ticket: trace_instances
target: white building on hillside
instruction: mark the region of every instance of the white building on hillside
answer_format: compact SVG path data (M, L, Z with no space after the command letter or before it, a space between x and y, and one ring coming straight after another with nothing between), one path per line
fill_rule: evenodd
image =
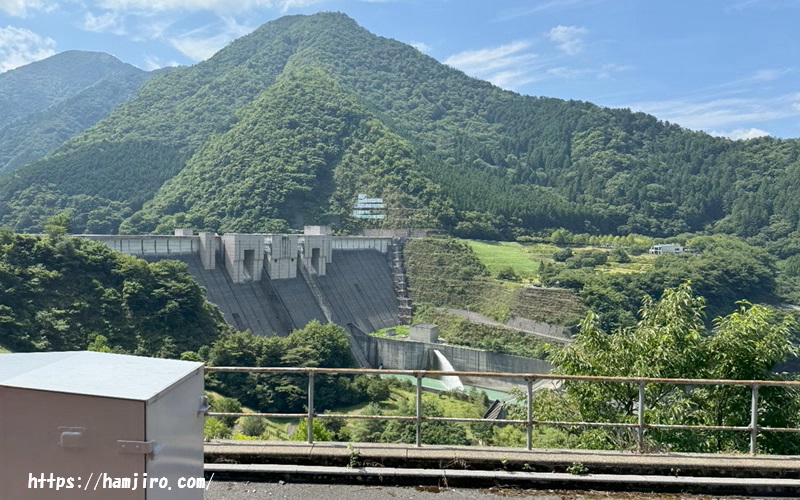
M686 251L685 247L679 245L673 244L658 244L653 246L649 250L649 254L674 254L683 253Z

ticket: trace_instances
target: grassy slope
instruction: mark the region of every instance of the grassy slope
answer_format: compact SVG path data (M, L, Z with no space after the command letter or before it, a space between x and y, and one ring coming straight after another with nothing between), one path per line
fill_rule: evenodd
M465 240L492 276L496 276L500 271L510 267L523 280L532 281L536 279L538 275L539 261L549 259L557 247L550 245L525 245L514 242L501 242L487 241Z
M522 281L538 281L538 270L540 262L553 262L552 254L561 248L553 244L508 242L473 240L461 240L467 243L491 275L495 276L501 270L511 267ZM599 266L594 269L603 272L622 273L645 272L651 268L653 260L658 256L646 254L632 255L630 263L622 263L610 262L603 266ZM610 249L590 246L570 246L574 253L590 250L610 251Z

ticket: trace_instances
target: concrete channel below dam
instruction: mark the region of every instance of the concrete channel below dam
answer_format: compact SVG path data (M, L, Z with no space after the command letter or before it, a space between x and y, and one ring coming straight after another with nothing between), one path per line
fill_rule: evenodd
M250 329L255 334L266 336L284 336L313 320L336 323L350 332L353 355L361 367L422 370L441 369L433 350L438 350L452 365L455 370L493 372L546 373L553 367L545 361L432 342L403 341L370 336L368 332L399 325L408 320L409 301L400 294L406 289L405 274L399 276L392 262L401 240L392 237L370 236L365 237L333 236L323 226L306 227L306 234L233 234L195 233L185 229L176 230L174 235L82 235L120 251L149 260L176 259L186 263L189 271L205 289L208 300L218 306L229 324L240 330ZM505 390L523 380L463 380L462 382L492 389Z

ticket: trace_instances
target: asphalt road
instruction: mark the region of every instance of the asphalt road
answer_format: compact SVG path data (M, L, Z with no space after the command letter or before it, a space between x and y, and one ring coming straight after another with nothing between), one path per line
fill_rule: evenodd
M420 487L365 486L337 484L269 483L227 482L212 480L205 493L205 500L353 500L511 500L524 499L547 500L643 500L647 499L660 500L708 500L716 497L706 496L641 493L572 492L554 491L491 489L451 489L426 486ZM723 497L727 500L749 498L751 497Z

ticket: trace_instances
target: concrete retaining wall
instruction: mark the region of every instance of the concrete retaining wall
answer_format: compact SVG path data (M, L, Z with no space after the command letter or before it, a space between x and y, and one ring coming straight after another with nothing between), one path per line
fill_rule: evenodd
M529 332L537 333L548 336L557 337L562 337L565 339L571 339L570 329L564 326L554 325L525 318L513 316L506 322L506 326L517 329Z
M549 373L554 365L544 360L523 357L458 346L409 341L370 336L359 332L353 332L352 338L358 343L373 368L413 370L440 370L441 368L436 361L433 350L439 350L450 362L456 371L508 372L513 373ZM524 380L520 378L462 377L462 383L498 390L507 390L512 386L524 384Z

